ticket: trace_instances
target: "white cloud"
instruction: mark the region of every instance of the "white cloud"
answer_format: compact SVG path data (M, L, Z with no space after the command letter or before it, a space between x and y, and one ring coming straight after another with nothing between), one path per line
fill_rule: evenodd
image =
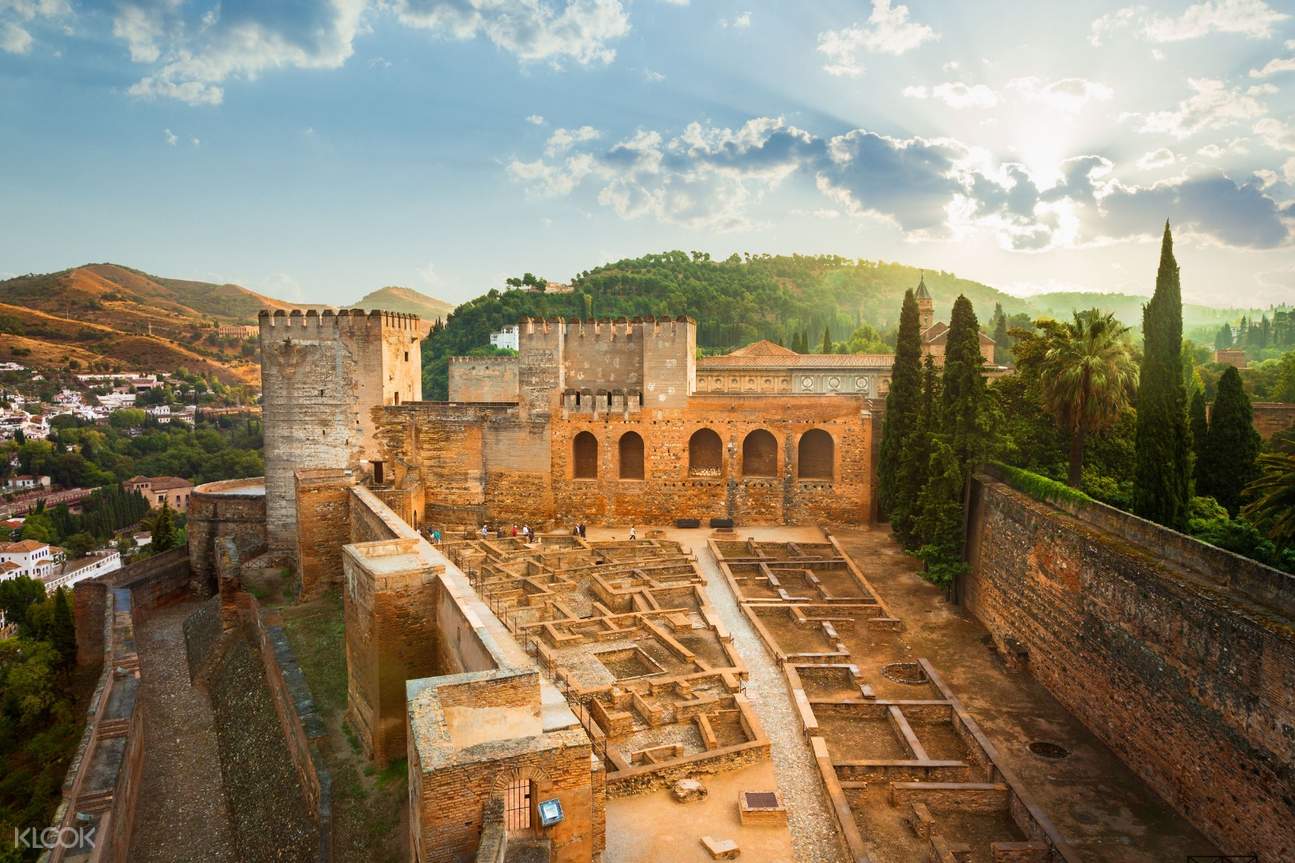
M1291 16L1274 9L1262 0L1206 0L1189 6L1178 16L1155 15L1144 6L1126 7L1099 17L1091 26L1090 41L1095 45L1101 45L1106 36L1121 30L1131 29L1141 38L1154 43L1176 42L1199 38L1215 32L1237 34L1256 39L1271 38L1274 26Z
M960 63L957 61L947 61L942 65L942 69L945 73L956 71L960 68Z
M1228 87L1221 81L1210 79L1189 79L1188 84L1194 93L1180 102L1176 110L1128 115L1139 120L1138 131L1145 133L1164 133L1183 140L1201 131L1222 129L1241 121L1257 118L1265 114L1265 109L1255 96Z
M1295 152L1295 127L1283 121L1269 117L1261 119L1254 125L1253 130L1267 146L1277 150L1290 151Z
M468 2L461 0L394 0L392 7L400 21L409 26L428 29L447 37L464 40L480 36L524 62L547 61L556 65L567 59L583 65L612 62L616 53L609 43L624 37L630 29L628 13L619 0L567 0L561 5L537 0L496 0Z
M536 114L531 114L526 118L526 122L535 126L541 126L545 124L545 119L542 115Z
M178 138L169 128L163 130L163 135L165 143L170 146L174 146L178 143Z
M1248 152L1245 139L1241 138L1235 138L1223 143L1208 143L1197 150L1197 154L1203 157L1211 159L1218 159L1230 154L1244 154Z
M562 128L556 129L548 139L545 150L545 154L551 157L565 152L571 149L574 145L595 140L601 136L601 132L593 127L586 125L576 129L570 130Z
M905 97L920 99L933 99L941 101L947 106L954 109L979 108L990 108L998 103L999 97L991 88L982 84L971 85L961 82L946 82L932 86L912 86L904 88L902 92Z
M867 22L840 29L821 32L818 36L818 49L828 60L823 70L834 76L857 77L863 74L864 67L857 56L863 51L896 55L900 55L926 42L939 39L939 35L929 26L909 20L909 8L904 5L891 6L891 0L873 0L873 10Z
M1042 104L1054 109L1070 113L1080 112L1090 101L1106 101L1112 98L1113 90L1104 84L1081 78L1065 78L1046 83L1037 77L1024 77L1011 80L1007 85L1010 89L1016 90L1027 101Z
M1263 78L1272 76L1276 74L1284 72L1295 71L1295 57L1288 58L1275 58L1271 60L1262 67L1250 70L1249 75L1254 78Z
M386 58L381 56L370 59L368 66L372 69L387 69L392 67L392 62Z
M191 138L191 143L194 148L199 147L201 144L200 138L196 137Z
M114 34L125 41L135 62L160 65L127 90L139 98L171 98L197 105L214 105L223 102L223 84L230 79L253 80L263 72L280 68L325 69L339 68L351 55L367 0L316 0L287 8L266 4L215 5L200 16L177 3L133 4L122 7L114 21Z
M720 19L720 26L724 28L739 29L748 29L751 25L751 14L748 10L735 15L732 19L724 18Z
M643 76L646 81L650 83L658 83L665 80L666 75L651 69L644 69Z
M0 28L0 50L13 54L24 54L29 53L33 40L29 32L22 27L12 22L6 22Z
M1161 148L1146 153L1136 161L1137 167L1146 170L1152 170L1172 165L1177 159L1176 155L1167 148Z
M835 219L831 212L891 222L912 239L987 235L1005 250L1029 252L1138 239L1156 234L1167 215L1186 232L1215 243L1237 247L1273 248L1290 244L1290 231L1275 189L1255 178L1239 183L1218 172L1168 178L1148 187L1120 183L1110 160L1093 154L1063 160L1055 176L1041 183L1024 164L997 161L988 153L951 138L896 138L861 129L826 139L787 125L781 118L755 117L736 130L693 122L673 136L645 128L607 148L591 138L535 161L513 160L506 173L535 196L566 196L586 188L599 203L623 219L651 218L665 223L718 230L751 228L752 210L768 193L795 177L812 182L831 205L820 210L802 209L792 215ZM1167 165L1175 154L1152 151L1143 163Z

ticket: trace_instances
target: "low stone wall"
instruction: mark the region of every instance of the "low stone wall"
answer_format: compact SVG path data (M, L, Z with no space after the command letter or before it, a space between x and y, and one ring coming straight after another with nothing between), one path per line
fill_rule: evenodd
M1279 433L1295 427L1295 403L1267 402L1254 402L1252 405L1253 423L1256 429L1264 439L1270 439Z
M77 640L78 665L95 664L103 659L106 650L102 623L110 591L118 587L126 588L134 615L142 616L161 606L190 596L190 571L187 549L178 548L142 560L108 574L73 585L73 606Z
M985 473L977 473L971 486L966 552L971 570L959 587L967 607L987 626L1001 652L1022 664L1157 792L1228 854L1258 853L1264 863L1295 858L1295 578L1097 503L1042 503Z
M61 846L41 855L42 863L92 859L101 863L127 861L143 758L143 711L139 704L140 666L134 643L134 623L130 590L120 587L109 592L101 585L97 593L90 595L99 603L103 670L90 703L88 721L62 787L63 799L56 811L52 827L66 832L60 838L79 832L85 843ZM78 630L89 628L90 621L78 621ZM90 602L79 607L90 608Z

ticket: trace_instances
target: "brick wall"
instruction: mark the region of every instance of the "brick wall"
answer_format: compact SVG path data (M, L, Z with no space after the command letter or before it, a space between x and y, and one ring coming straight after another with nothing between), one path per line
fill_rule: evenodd
M1252 406L1254 427L1266 441L1279 433L1295 427L1295 404L1275 402L1253 402Z
M340 583L342 574L341 545L349 538L343 527L350 524L350 487L354 483L353 472L342 469L299 470L295 476L298 520L297 541L297 573L302 599L316 597L328 586Z
M381 409L379 427L385 462L409 464L419 478L425 494L424 517L431 523L495 522L540 524L553 520L617 524L662 523L682 517L730 517L747 524L861 523L871 518L874 426L868 401L844 396L693 396L685 409L643 409L595 412L561 410L543 417L517 407L497 405L424 404ZM833 479L804 479L799 476L799 443L805 432L814 428L825 430L834 441ZM745 437L758 428L773 433L779 448L775 477L744 477L740 458ZM719 434L724 449L720 476L700 477L689 474L689 437L703 427ZM585 430L598 440L597 479L575 479L572 463L572 441ZM644 440L644 480L620 479L619 440L632 430Z
M981 473L973 482L966 548L972 570L960 588L967 607L986 624L1000 650L1026 649L1029 671L1172 805L1229 854L1257 852L1265 863L1295 858L1295 579L1098 504L1056 506L1036 501Z
M515 402L518 397L518 358L514 356L501 357L450 357L448 367L448 401L453 402Z

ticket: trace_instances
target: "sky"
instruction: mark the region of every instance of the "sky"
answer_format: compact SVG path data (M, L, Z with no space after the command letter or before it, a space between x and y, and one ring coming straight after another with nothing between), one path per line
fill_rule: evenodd
M114 261L165 276L233 282L283 299L344 305L385 284L405 285L457 303L527 271L561 282L607 261L675 248L712 253L829 253L950 271L1018 295L1070 289L1150 294L1164 220L1172 221L1185 301L1232 306L1295 301L1295 1L1233 0L1093 3L907 0L129 0L0 0L0 275L53 271L87 262Z

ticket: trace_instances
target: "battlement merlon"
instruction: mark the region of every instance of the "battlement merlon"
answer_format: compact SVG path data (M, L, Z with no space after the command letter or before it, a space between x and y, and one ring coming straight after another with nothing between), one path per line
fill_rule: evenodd
M624 317L587 319L543 318L521 318L518 322L519 340L549 340L555 335L561 335L567 338L606 338L610 339L639 337L670 338L687 337L696 330L696 322L688 316L667 317L638 316L631 318Z
M321 312L314 309L273 310L263 309L257 314L261 337L327 339L344 335L377 335L392 331L408 332L413 342L422 339L420 319L417 315L376 309L367 312L361 309L326 309Z

